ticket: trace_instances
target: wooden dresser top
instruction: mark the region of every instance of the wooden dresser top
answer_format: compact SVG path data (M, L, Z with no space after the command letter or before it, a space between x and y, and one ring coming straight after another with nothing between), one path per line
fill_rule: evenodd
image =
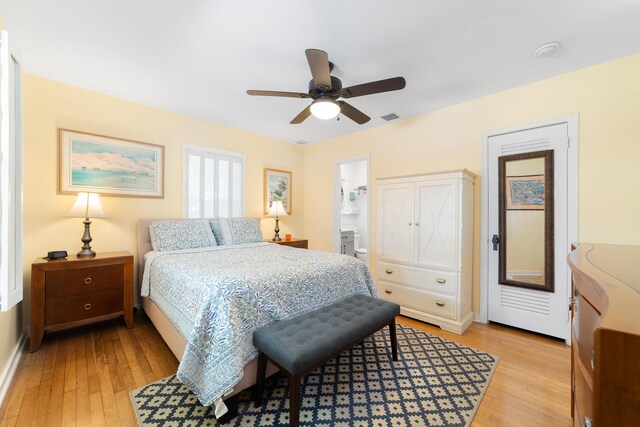
M603 316L599 327L636 335L640 335L640 246L636 246L583 243L569 255L569 264L576 278L576 283L580 291Z

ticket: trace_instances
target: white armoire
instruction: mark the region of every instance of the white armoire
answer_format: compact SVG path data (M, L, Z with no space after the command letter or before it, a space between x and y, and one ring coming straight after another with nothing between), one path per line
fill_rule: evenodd
M403 315L437 325L446 330L462 334L473 320L472 304L473 222L474 174L466 170L402 177L377 179L378 214L376 283L380 297L399 304Z

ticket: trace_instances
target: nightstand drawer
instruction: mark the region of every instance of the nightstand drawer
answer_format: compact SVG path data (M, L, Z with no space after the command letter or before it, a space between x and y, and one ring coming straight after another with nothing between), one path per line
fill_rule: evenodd
M123 311L123 298L121 289L112 289L103 291L85 294L53 298L47 301L45 317L45 326L59 325Z
M46 272L45 285L46 298L54 298L77 295L111 289L122 289L123 285L123 264L109 266L82 268L70 270L60 270L50 271Z

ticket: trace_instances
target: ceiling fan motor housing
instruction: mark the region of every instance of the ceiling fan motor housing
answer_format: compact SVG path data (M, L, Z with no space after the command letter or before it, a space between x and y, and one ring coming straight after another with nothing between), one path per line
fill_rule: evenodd
M330 76L331 82L331 86L330 90L324 90L316 86L313 79L309 83L309 95L313 97L314 99L323 95L326 94L330 95L332 98L337 99L340 95L340 91L342 88L342 83L340 79L334 76Z

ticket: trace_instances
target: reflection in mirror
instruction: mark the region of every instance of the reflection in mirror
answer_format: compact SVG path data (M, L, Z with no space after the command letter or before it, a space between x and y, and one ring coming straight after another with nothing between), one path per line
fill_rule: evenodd
M553 150L505 156L499 158L500 216L500 284L511 285L549 291L553 292L553 197L546 197L553 194Z

